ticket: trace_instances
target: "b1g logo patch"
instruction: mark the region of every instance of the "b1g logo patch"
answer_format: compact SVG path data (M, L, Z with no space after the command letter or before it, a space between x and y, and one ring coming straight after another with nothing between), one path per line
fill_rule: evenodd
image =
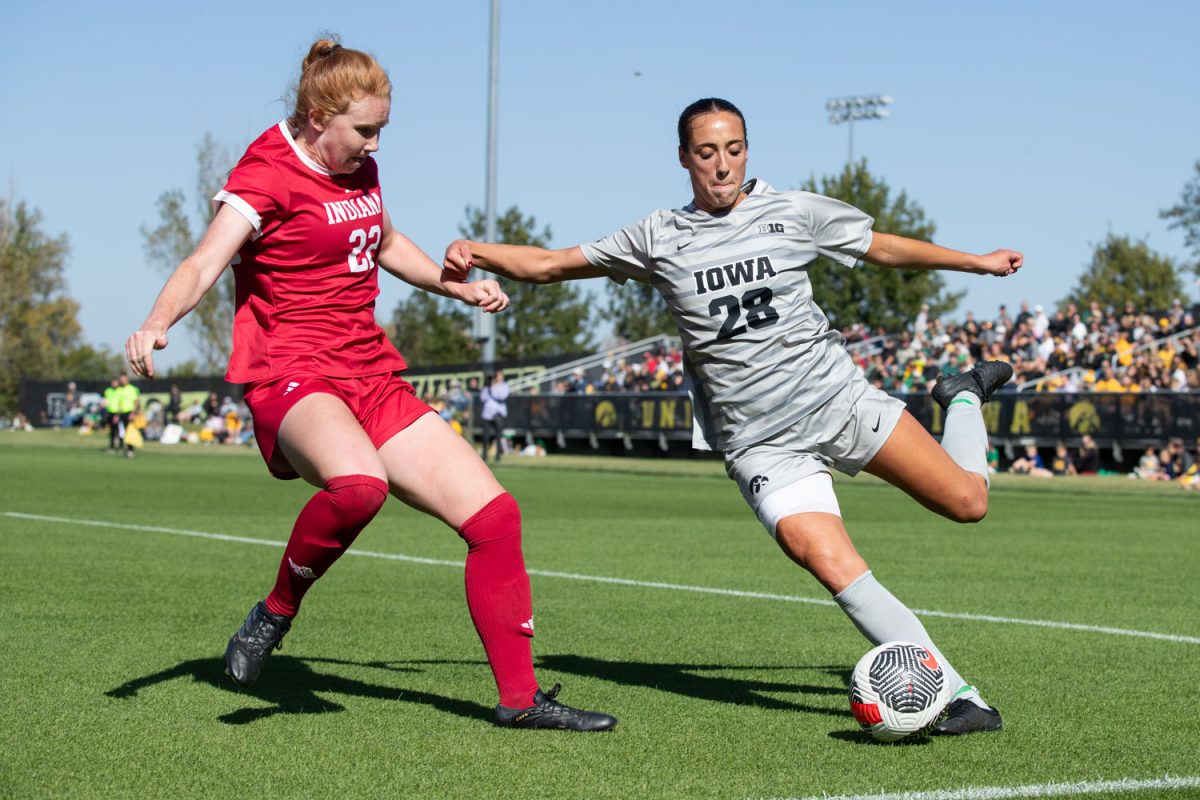
M766 224L760 224L757 231L761 234L780 234L785 232L783 223L770 223Z

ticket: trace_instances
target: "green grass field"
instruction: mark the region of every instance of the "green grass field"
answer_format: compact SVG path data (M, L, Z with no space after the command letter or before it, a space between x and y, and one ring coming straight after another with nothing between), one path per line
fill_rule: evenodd
M451 530L392 501L308 598L303 613L253 691L238 692L223 674L223 645L251 605L268 591L295 514L311 490L271 479L250 450L150 447L132 461L104 454L102 441L56 432L0 433L0 643L0 797L305 797L724 798L888 795L924 798L1049 796L1200 797L1200 712L1200 495L1116 478L1039 481L999 476L986 522L962 527L935 517L892 488L868 478L838 481L842 509L857 544L884 584L917 610L947 656L1005 715L1001 734L893 745L876 744L856 729L845 696L848 671L869 647L811 577L792 565L767 538L716 462L559 458L506 461L497 474L522 505L538 632L534 652L542 685L562 681L564 702L610 711L622 720L612 734L501 730L490 725L495 690L464 603L460 565L465 547Z

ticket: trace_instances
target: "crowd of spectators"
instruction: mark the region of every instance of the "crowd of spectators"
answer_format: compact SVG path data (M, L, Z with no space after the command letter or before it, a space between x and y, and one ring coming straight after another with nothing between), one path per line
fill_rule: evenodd
M922 308L910 330L898 332L868 331L859 325L843 332L867 378L884 390L897 393L925 392L943 371L955 374L982 360L1003 360L1013 365L1014 379L1010 387L1031 391L1110 392L1200 391L1200 336L1194 312L1178 301L1163 312L1148 312L1128 303L1123 309L1103 308L1095 301L1082 310L1070 302L1050 315L1042 306L1024 303L1014 316L1001 304L995 319L979 321L969 311L961 322L928 318L928 307Z
M1014 379L1008 388L1028 391L1105 392L1200 391L1200 336L1195 311L1176 300L1168 310L1157 312L1141 310L1128 303L1123 309L1103 308L1096 301L1081 309L1071 302L1050 314L1043 306L1023 303L1015 315L1001 304L994 319L978 320L969 310L961 321L931 318L925 305L906 331L872 330L858 323L842 331L850 351L867 378L879 388L892 393L927 392L941 373L958 374L980 360L1003 360L1013 365ZM685 385L679 346L662 345L646 351L637 357L620 359L610 355L601 366L587 371L579 369L550 386L533 389L558 394L606 392L638 392L679 390Z
M252 417L244 401L236 401L230 396L221 397L217 392L193 393L189 402L177 385L172 385L167 396L161 400L155 396L144 403L139 402L129 421L138 427L146 440L170 443L186 441L195 443L253 445L254 439ZM104 427L111 416L108 398L96 392L80 393L75 382L69 382L62 398L62 411L56 425L62 428L77 428L81 435L91 435Z

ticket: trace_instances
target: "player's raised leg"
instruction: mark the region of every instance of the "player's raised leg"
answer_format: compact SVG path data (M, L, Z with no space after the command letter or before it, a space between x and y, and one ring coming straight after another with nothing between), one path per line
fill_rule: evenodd
M279 648L307 591L349 547L382 506L388 494L383 465L372 443L344 402L331 394L315 393L302 397L287 413L278 429L277 444L290 466L308 482L320 488L300 512L284 552L273 591L252 609L243 625L230 640L226 653L226 672L242 687L253 686L272 650Z
M495 678L500 699L496 714L496 724L507 727L554 728L589 731L611 730L618 720L606 714L572 708L556 701L558 686L545 693L539 687L533 670L530 639L534 636L531 591L521 546L521 517L517 503L502 487L469 443L435 414L426 414L388 440L379 450L394 495L411 506L436 516L455 529L468 545L465 578L468 607Z
M988 506L987 437L980 406L989 400L993 392L1011 378L1012 371L1008 363L994 362L979 362L972 371L939 381L933 392L934 399L947 411L941 447L911 415L905 412L885 444L865 467L866 471L884 479L908 493L928 508L951 519L962 522L979 522L986 514Z

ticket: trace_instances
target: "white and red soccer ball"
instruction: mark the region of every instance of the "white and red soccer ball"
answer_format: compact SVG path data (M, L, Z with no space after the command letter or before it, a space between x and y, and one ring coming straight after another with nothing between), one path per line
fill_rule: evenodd
M887 642L874 648L860 659L852 674L849 689L850 710L857 722L877 740L892 742L911 736L927 733L949 701L955 687L949 686L944 672L935 655L921 645L909 642Z

